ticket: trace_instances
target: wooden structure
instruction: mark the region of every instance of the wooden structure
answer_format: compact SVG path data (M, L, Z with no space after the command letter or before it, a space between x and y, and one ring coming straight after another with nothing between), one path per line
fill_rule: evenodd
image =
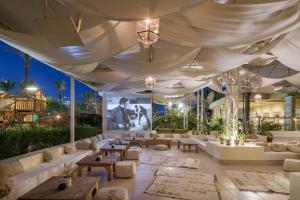
M64 177L53 177L48 180L19 198L17 200L38 200L36 199L43 200L92 200L98 191L99 189L99 185L100 177L79 177L72 180L72 186L67 188L63 190L58 190L58 185L65 182Z
M39 91L23 91L16 95L10 95L9 93L3 92L0 93L0 122L6 123L15 121L18 122L32 122L34 121L33 116L35 115L44 113L46 110L46 98L41 90L37 90Z

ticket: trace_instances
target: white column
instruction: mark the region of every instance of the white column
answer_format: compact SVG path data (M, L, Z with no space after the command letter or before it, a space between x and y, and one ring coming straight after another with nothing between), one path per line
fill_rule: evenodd
M197 116L196 114L197 120L197 134L199 134L199 89L197 92Z
M189 99L187 100L186 111L186 128L188 131L189 127L188 115L189 113Z
M70 102L70 142L73 143L74 143L75 133L75 82L73 77L70 77L70 97L71 95Z
M204 127L204 90L202 87L201 92L201 111L200 120L201 128L201 132L203 135Z

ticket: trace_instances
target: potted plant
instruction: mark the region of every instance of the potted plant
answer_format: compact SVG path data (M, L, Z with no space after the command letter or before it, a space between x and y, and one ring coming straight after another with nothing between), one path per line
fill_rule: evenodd
M67 186L67 187L71 187L72 185L72 178L74 175L76 171L76 165L73 163L64 163L64 169L63 176L65 180L65 182Z
M246 134L242 132L242 133L239 134L239 138L241 146L242 144L243 146L246 138Z
M258 129L259 130L259 134L262 135L266 136L267 138L267 142L272 142L273 140L273 135L268 131L276 131L281 130L281 126L280 125L273 122L267 122L263 120L265 119L262 119L262 121Z
M229 146L231 145L231 139L227 138L226 141L226 145Z
M224 144L225 135L223 133L219 135L220 143L220 144Z
M238 135L234 140L235 147L236 146L238 146L240 142Z

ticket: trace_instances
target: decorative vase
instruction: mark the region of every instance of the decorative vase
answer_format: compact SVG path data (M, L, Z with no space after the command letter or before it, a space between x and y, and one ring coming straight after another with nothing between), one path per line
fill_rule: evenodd
M224 139L220 139L220 144L224 144Z
M240 142L240 140L234 140L235 147L236 146L238 146Z
M226 145L229 146L231 145L231 139L226 139Z

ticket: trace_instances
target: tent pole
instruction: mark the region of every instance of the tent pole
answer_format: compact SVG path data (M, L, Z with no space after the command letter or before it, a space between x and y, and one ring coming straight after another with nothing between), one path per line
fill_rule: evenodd
M199 134L199 89L197 92L197 134Z
M74 143L75 139L75 82L73 77L70 77L70 92L71 96L70 101L70 143Z

